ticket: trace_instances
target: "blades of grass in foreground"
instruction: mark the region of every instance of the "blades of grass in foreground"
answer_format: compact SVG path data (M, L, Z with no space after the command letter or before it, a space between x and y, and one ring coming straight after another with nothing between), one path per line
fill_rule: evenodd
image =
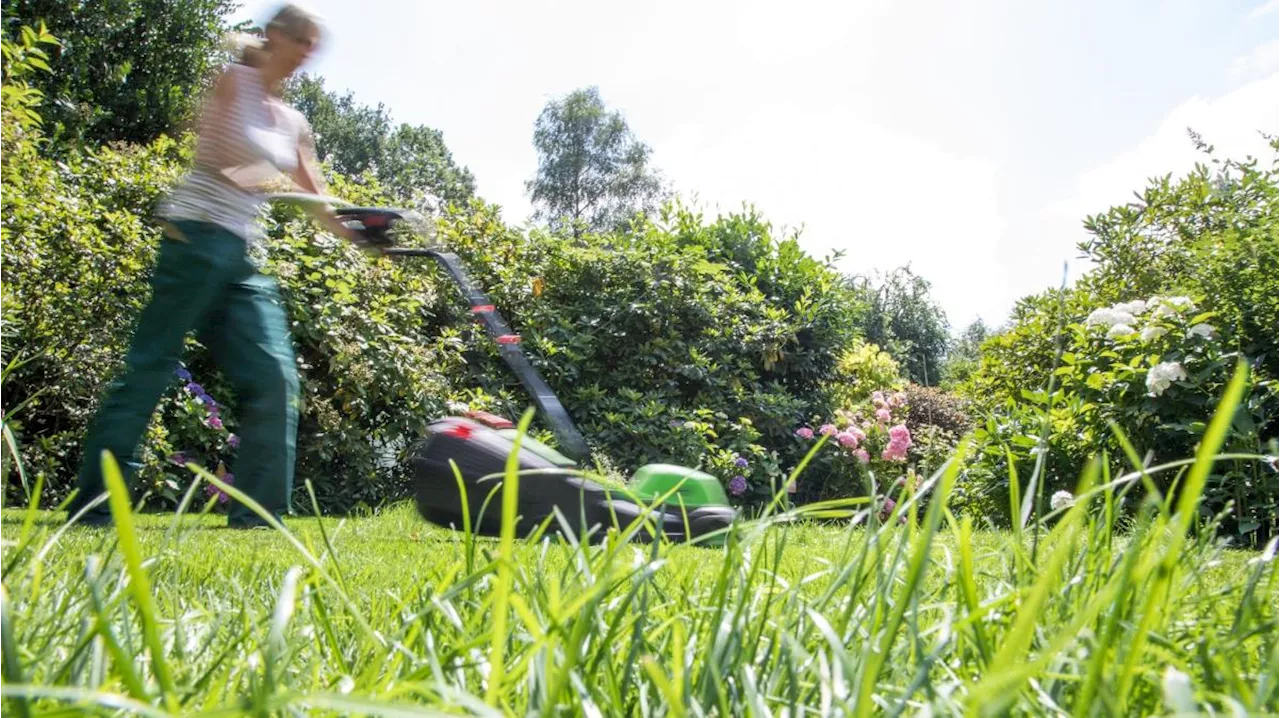
M1206 430L1197 452L1196 461L1192 467L1179 499L1177 512L1173 517L1168 544L1156 568L1156 579L1147 590L1132 642L1120 673L1118 695L1122 712L1126 711L1134 679L1137 674L1136 667L1143 654L1151 627L1159 621L1165 594L1172 582L1180 553L1215 456L1225 440L1227 432L1246 387L1247 366L1240 361Z
M133 519L128 490L114 457L104 451L101 461L103 477L109 493L109 503L113 519L117 528L120 550L126 562L133 598L138 607L143 627L144 638L149 650L154 673L160 688L164 706L171 712L177 709L177 694L166 659L165 647L160 634L159 618L149 578L144 567Z
M1026 654L1030 649L1043 619L1043 609L1050 601L1052 593L1061 581L1063 565L1077 549L1077 538L1087 505L1081 501L1071 509L1052 533L1053 545L1046 560L1041 564L1039 577L1018 606L1014 622L1003 638L987 672L970 693L969 715L988 715L999 714L1008 708L1016 699L1026 678ZM1086 470L1082 485L1086 489L1095 483L1100 472L1100 462L1095 458Z
M10 688L14 685L22 684L26 681L15 639L8 592L4 586L0 584L0 654L3 658L2 673L6 684L5 692L10 694L8 698L16 708L19 715L25 717L30 715L27 698L23 696L13 697Z
M493 706L498 706L505 674L505 649L508 638L506 629L508 620L509 598L514 570L514 541L517 519L519 480L518 468L521 443L533 419L534 411L530 408L522 417L513 440L513 447L507 458L503 489L502 518L496 582L492 599L488 683L485 694L486 702Z
M938 486L929 508L924 529L915 537L913 551L907 570L907 574L882 631L878 650L872 651L866 664L863 668L858 692L857 715L863 717L870 715L873 707L872 695L879 680L882 669L888 659L911 598L915 595L931 562L930 553L933 539L941 522L942 514L968 446L963 444L957 449L956 456L962 458L950 462Z

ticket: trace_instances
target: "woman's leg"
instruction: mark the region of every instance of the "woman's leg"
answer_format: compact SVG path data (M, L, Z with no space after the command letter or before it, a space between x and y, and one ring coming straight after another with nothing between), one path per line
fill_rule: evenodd
M121 376L111 383L87 434L76 496L69 508L71 517L105 490L101 471L102 451L109 451L119 465L128 486L132 486L138 446L162 393L172 383L186 334L200 323L222 293L225 263L219 260L218 243L239 239L212 224L180 223L178 233L167 232L160 244L158 260L151 281L152 295L137 323ZM110 520L109 509L104 501L81 519L87 523L102 523Z
M210 349L223 372L235 387L240 407L240 445L233 466L236 486L278 518L291 512L299 395L299 383L282 300L274 280L256 272L246 264L240 279L229 284L220 312L202 335L202 340ZM248 507L234 501L227 520L230 526L251 526L261 524L261 519Z

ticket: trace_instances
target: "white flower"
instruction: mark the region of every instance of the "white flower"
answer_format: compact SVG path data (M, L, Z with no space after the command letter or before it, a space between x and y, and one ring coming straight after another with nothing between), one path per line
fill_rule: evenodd
M1168 332L1166 328L1158 326L1148 326L1142 330L1140 336L1143 342L1149 342L1159 338Z
M1107 333L1107 338L1117 338L1127 336L1134 333L1134 329L1130 325L1121 323L1113 325Z
M1115 304L1112 308L1114 311L1137 315L1142 313L1147 310L1147 305L1146 301L1140 299L1124 303Z
M1186 333L1187 338L1191 338L1193 336L1198 336L1206 338L1212 338L1216 332L1216 328L1209 324L1205 323L1201 323L1193 326Z
M1096 325L1100 325L1110 327L1120 324L1131 325L1137 321L1134 316L1127 312L1117 311L1113 308L1100 308L1090 313L1086 320L1086 324L1091 326Z
M1086 325L1090 326L1099 325L1105 325L1109 326L1112 323L1108 320L1113 312L1108 308L1099 308L1090 313L1086 319Z
M1149 370L1146 380L1146 386L1153 396L1160 396L1174 381L1187 379L1187 375L1185 370L1179 362L1163 362Z
M1199 712L1194 697L1194 690L1189 676L1171 666L1167 666L1164 672L1162 683L1164 701L1167 709L1177 714L1195 714Z
M1074 496L1068 491L1062 490L1054 493L1051 497L1050 504L1052 509L1056 511L1074 504Z

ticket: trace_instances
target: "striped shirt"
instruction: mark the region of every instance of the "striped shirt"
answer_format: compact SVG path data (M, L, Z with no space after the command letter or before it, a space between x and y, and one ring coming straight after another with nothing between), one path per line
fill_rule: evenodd
M218 167L255 165L264 162L287 174L296 169L298 145L309 136L309 127L303 115L266 91L257 68L234 63L228 70L236 90L236 100L230 107L212 106L201 120L193 169L162 203L157 212L160 217L171 220L191 220L215 223L255 245L262 237L255 221L257 211L265 199L261 192L241 189L219 175Z

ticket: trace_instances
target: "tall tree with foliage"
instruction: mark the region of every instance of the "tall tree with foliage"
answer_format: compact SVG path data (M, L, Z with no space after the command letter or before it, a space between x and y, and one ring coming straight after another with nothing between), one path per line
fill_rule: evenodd
M571 231L577 237L584 231L609 231L618 228L636 213L651 211L666 195L661 177L649 164L651 149L633 135L621 112L607 110L596 87L589 87L548 102L535 125L534 144L540 157L536 176L525 184L540 219L547 220L554 229Z
M93 2L54 0L3 0L0 4L7 36L13 36L19 26L38 27L42 21L62 44L51 53L50 62L58 71L33 76L30 84L47 98L42 109L46 134L58 143L147 142L162 134L174 134L195 116L202 91L212 80L217 66L227 58L220 41L230 28L225 20L237 5L230 0L102 0Z
M951 344L941 370L941 384L949 389L963 383L980 365L982 344L995 333L979 318L966 327Z
M910 379L918 384L932 386L938 383L949 342L949 326L944 312L930 295L930 283L907 267L900 267L876 280L862 275L851 277L850 282L869 305L862 329L867 340L880 346L901 364Z
M441 132L424 125L394 124L389 110L380 102L376 107L358 103L351 91L343 95L325 90L323 78L301 74L289 84L286 97L308 120L315 135L317 156L339 173L354 177L370 171L397 202L416 203L428 194L447 202L465 203L475 195L475 181L471 171L455 163Z

